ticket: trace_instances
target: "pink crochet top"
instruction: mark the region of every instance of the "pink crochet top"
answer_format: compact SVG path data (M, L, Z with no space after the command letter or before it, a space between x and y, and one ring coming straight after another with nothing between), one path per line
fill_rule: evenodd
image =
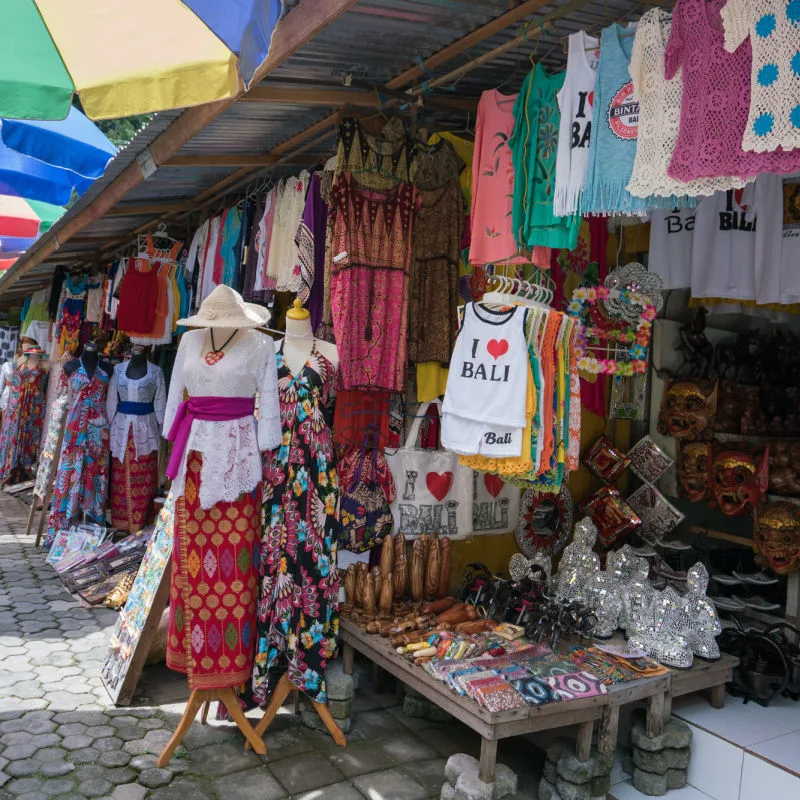
M741 145L749 112L751 89L751 47L749 38L731 54L725 50L723 29L720 11L728 0L678 0L673 11L673 21L665 55L665 73L668 80L673 78L679 69L683 69L683 91L679 132L668 171L670 177L683 181L724 176L753 177L761 172L790 173L800 169L800 150L757 153L743 151Z

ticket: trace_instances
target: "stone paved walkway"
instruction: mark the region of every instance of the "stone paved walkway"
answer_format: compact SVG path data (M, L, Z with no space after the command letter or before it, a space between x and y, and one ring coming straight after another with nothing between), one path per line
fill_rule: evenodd
M103 609L85 610L68 595L41 552L33 548L33 537L24 537L25 511L19 502L0 491L0 800L81 800L86 797L119 800L277 800L423 800L440 797L446 758L456 752L478 753L478 738L459 724L437 724L403 715L395 693L375 695L362 686L355 698L353 723L345 750L337 747L327 735L308 729L287 709L282 709L266 738L267 758L243 751L241 735L229 725L195 723L167 769L156 768L156 759L177 724L186 700L185 679L156 666L146 669L132 708L112 707L98 675L117 613ZM531 748L519 739L501 743L501 759L519 773L521 790L514 800L531 800L537 783Z

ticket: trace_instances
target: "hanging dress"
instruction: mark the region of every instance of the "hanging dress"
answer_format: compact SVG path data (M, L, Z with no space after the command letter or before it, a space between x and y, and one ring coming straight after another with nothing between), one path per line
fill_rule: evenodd
M281 447L265 457L264 522L261 549L262 580L258 627L258 641L252 681L254 697L262 703L266 698L268 670L280 656L287 656L289 681L318 702L326 702L325 665L336 653L338 629L337 531L339 524L339 487L335 462L332 432L329 426L328 407L333 391L335 367L314 346L302 370L293 376L285 360L282 343L277 359L283 440Z
M66 422L60 458L55 480L52 507L49 522L48 537L51 541L57 531L68 527L71 523L81 521L79 515L85 515L88 522L104 525L107 496L110 449L109 427L106 415L106 394L110 377L98 364L90 377L82 362L69 379L71 403Z
M18 468L30 470L36 461L41 435L43 419L43 391L46 369L38 360L30 364L26 361L19 367L12 364L5 394L7 402L0 437L0 483L7 482Z
M160 443L160 429L164 420L166 393L163 371L157 366L148 361L146 375L136 380L127 377L128 361L115 366L108 393L107 413L110 420L111 470L111 519L113 527L125 531L139 531L147 524L158 487L158 454Z
M258 588L258 538L261 509L262 452L276 448L281 440L273 341L254 330L241 330L219 358L206 359L202 353L209 334L206 330L192 330L183 335L171 377L163 430L174 443L168 474L173 480L171 495L175 504L175 545L173 549L167 646L167 667L187 675L190 689L217 689L239 686L251 676ZM254 412L255 396L259 395L259 419ZM190 398L183 402L185 390Z

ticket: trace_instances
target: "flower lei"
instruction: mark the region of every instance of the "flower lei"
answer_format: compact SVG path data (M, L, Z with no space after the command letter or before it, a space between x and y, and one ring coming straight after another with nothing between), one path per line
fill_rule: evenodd
M656 308L651 305L647 296L627 289L618 290L602 287L579 287L574 290L567 310L569 315L576 318L581 318L587 303L593 305L599 300L614 299L629 305L639 305L643 310L637 329L626 329L604 328L592 326L579 329L575 344L575 356L579 371L591 374L608 374L629 377L635 374L643 374L647 369L647 350L652 334L652 322L657 314ZM630 345L627 351L630 361L618 361L614 359L599 359L587 353L587 342L589 338L604 341L616 341Z

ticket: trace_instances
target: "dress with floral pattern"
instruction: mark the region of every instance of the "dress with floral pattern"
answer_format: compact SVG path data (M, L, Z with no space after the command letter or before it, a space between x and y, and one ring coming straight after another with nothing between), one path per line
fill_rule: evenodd
M51 541L56 532L85 517L88 522L104 524L108 492L108 480L110 457L110 434L106 411L106 397L110 376L98 365L90 377L82 363L70 377L71 403L66 422L62 447L56 477L46 546Z
M268 671L285 654L290 682L318 702L326 702L325 665L336 654L338 630L338 586L336 545L339 522L339 488L328 405L332 398L335 366L317 350L315 342L305 366L295 375L290 371L281 348L277 355L280 410L283 435L281 447L265 455L264 493L263 497L264 517L261 550L261 593L259 606L257 647L252 684L255 699L263 704L268 691Z
M7 482L19 468L30 470L36 461L43 422L43 390L46 371L44 365L36 361L30 363L26 360L21 366L12 368L8 384L8 399L0 435L0 482Z

